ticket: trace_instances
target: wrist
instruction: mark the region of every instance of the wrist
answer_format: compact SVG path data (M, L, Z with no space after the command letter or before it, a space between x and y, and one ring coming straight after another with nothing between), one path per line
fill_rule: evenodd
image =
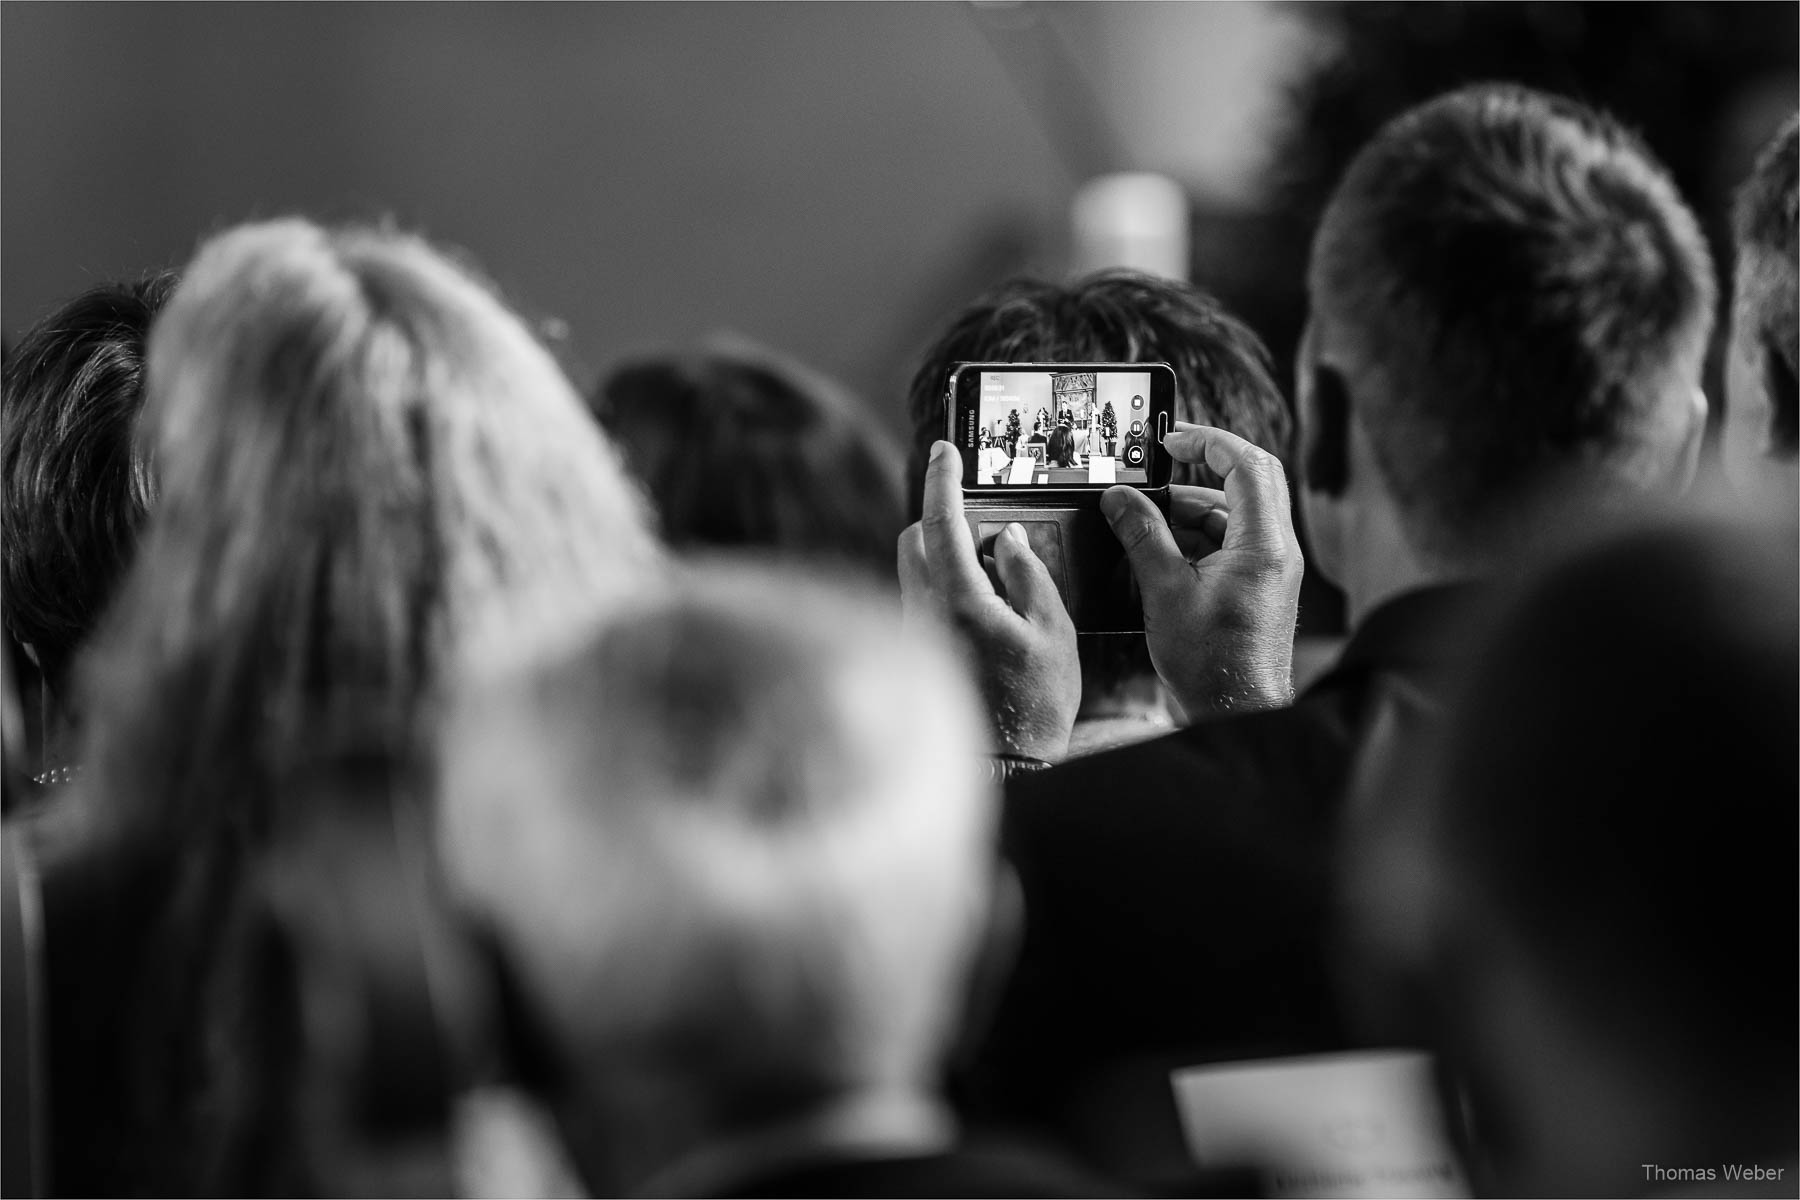
M1221 716L1288 707L1293 701L1291 662L1278 667L1273 665L1256 668L1210 672L1185 687L1174 689L1176 699L1190 722Z
M1059 739L1044 738L1034 739L1013 738L1000 740L995 756L1045 762L1054 765L1067 757L1069 737L1065 735Z
M1058 729L996 729L995 734L995 756L1041 761L1053 764L1058 763L1067 756L1073 719Z
M999 753L990 756L985 760L988 783L1003 784L1011 778L1021 775L1030 774L1051 768L1054 764L1041 758L1009 753Z

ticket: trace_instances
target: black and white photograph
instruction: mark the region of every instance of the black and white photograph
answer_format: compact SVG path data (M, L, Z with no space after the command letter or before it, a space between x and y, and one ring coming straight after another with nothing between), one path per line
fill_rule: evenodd
M0 0L0 1197L599 1197L1800 1198L1800 2L1729 0L425 0Z

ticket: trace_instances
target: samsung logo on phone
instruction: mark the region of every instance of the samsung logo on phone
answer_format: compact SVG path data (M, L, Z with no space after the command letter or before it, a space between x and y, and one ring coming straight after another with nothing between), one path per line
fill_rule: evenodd
M966 412L966 423L965 439L968 445L974 445L976 440L977 414L976 410L972 408Z

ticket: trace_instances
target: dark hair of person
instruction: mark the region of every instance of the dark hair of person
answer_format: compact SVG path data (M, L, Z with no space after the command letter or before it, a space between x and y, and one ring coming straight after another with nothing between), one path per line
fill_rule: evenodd
M894 576L897 539L905 524L897 453L853 395L797 364L748 345L715 345L695 352L637 359L618 366L596 388L589 407L646 491L659 517L664 540L674 550L756 548L788 557L827 559L889 579Z
M1347 363L1353 405L1416 543L1429 551L1454 554L1517 515L1524 488L1579 470L1587 486L1635 495L1668 460L1673 390L1687 413L1711 327L1716 288L1711 260L1695 219L1648 148L1613 118L1571 100L1509 85L1485 84L1448 93L1390 121L1358 154L1336 190L1315 237L1309 288L1316 319L1333 334Z
M1724 1089L1786 1088L1785 1135L1793 1135L1796 979L1796 861L1800 663L1796 548L1791 523L1782 534L1708 518L1619 537L1544 574L1502 620L1478 659L1446 741L1449 755L1432 813L1444 884L1468 900L1477 922L1471 946L1489 944L1480 922L1497 921L1522 942L1594 1029L1609 1029L1691 1087L1701 1078ZM1699 966L1730 963L1720 974Z
M1046 454L1049 465L1059 467L1074 467L1074 438L1069 426L1059 424L1049 437Z
M1739 322L1747 322L1763 354L1763 383L1773 410L1770 446L1778 454L1791 458L1800 452L1800 231L1800 115L1790 118L1760 154L1751 173L1735 194L1734 227L1737 259L1735 301Z
M1176 373L1176 419L1222 427L1278 455L1286 455L1291 427L1290 411L1270 375L1267 350L1253 332L1199 287L1134 271L1108 269L1063 285L1025 277L1004 283L971 302L925 351L909 386L908 409L913 431L907 475L909 511L918 516L925 466L931 443L945 436L945 390L951 366L960 361L1113 362L1166 361ZM1214 483L1209 471L1177 463L1172 480L1177 483Z
M26 768L30 759L27 747L25 710L18 687L16 661L10 645L0 648L0 817L9 817L24 804L30 790L32 773Z
M8 634L31 647L52 690L62 697L72 658L99 620L133 556L141 523L156 491L151 465L134 447L135 424L143 402L146 347L151 322L175 286L175 276L165 273L91 288L43 317L7 352L4 369L4 483L0 485L0 609Z

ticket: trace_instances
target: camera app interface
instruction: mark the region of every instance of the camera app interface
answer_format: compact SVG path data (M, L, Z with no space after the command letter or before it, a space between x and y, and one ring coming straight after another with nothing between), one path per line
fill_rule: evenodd
M1145 483L1153 439L1150 372L1083 372L999 371L980 374L976 485L1065 487L1094 484Z

